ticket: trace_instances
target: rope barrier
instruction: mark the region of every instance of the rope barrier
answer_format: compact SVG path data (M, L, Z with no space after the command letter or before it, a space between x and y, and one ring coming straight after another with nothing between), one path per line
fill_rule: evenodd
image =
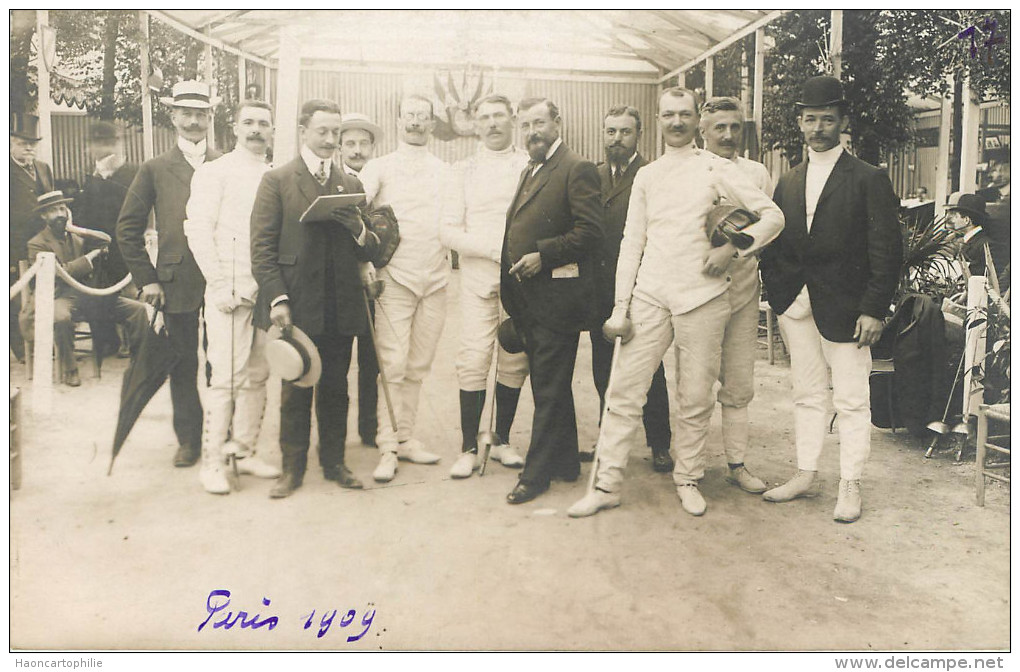
M38 272L42 262L37 258L36 262L10 287L10 300L14 300L15 297L21 293L24 288Z
M131 282L132 278L130 272L120 281L111 287L99 289L90 287L81 283L75 279L61 266L57 265L55 268L57 275L71 287L85 294L95 296L104 296L113 295L118 293Z

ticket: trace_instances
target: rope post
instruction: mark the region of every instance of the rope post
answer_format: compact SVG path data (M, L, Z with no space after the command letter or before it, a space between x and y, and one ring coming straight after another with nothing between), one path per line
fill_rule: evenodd
M54 302L56 257L52 252L40 252L37 258L41 262L36 276L35 302L33 382L32 389L32 416L43 418L48 417L52 411L53 389Z
M980 379L974 380L973 371L976 365L984 365L988 312L988 296L985 276L976 275L971 277L968 283L967 300L967 316L965 324L965 362L964 387L962 415L965 422L983 402L983 384ZM971 327L974 321L982 318L986 321Z

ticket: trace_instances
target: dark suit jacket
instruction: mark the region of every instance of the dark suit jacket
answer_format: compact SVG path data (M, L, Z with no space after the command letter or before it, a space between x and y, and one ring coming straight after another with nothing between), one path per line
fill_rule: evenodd
M528 180L530 168L524 169L514 199L508 211L501 266L501 297L507 312L520 324L533 320L551 330L563 333L576 332L591 328L599 321L595 299L597 265L602 236L602 207L600 202L598 176L595 166L562 144L533 179ZM509 275L509 268L526 254L536 251L542 255L542 269L536 276L520 281ZM553 270L570 263L578 263L579 277L552 278Z
M28 173L9 158L10 192L10 271L13 280L18 274L18 261L28 259L27 242L45 227L34 211L38 196L53 190L53 180L51 168L45 162L35 161L36 179L32 179Z
M30 263L33 263L40 252L50 252L54 253L57 263L75 279L86 284L92 274L93 268L89 260L84 257L84 249L83 240L76 235L68 235L67 240L63 240L54 234L49 227L44 227L41 231L28 241L27 247ZM56 298L76 298L80 293L57 277L54 294Z
M202 303L205 289L205 280L189 248L183 225L194 170L176 145L170 150L142 164L130 186L117 222L117 241L124 261L138 288L158 281L166 294L166 313L185 313L198 310ZM152 265L144 247L144 235L149 215L154 209L158 236L158 253L156 267ZM221 154L212 148L206 152L206 162L218 158Z
M105 287L120 281L128 272L116 240L116 230L119 214L129 189L139 169L138 165L126 164L117 169L107 180L92 174L86 177L82 190L77 194L71 207L76 225L105 232L113 237L108 254L101 262L100 280Z
M378 237L366 229L366 244L360 247L345 227L332 221L300 223L299 218L320 194L329 193L356 193L365 191L359 180L345 173L333 162L328 187L323 189L308 170L301 156L265 174L258 189L251 217L252 270L259 287L254 325L264 329L269 327L270 301L283 294L288 295L293 323L311 336L324 334L326 309L324 304L327 248L332 252L337 322L336 328L339 333L349 335L365 335L368 330L358 263L371 260L378 248Z
M610 166L608 162L600 163L597 168L601 186L601 200L603 207L603 225L604 237L600 258L598 280L598 303L601 320L608 319L612 311L615 295L615 278L620 248L627 216L631 190L635 176L639 169L649 162L638 153L615 185L611 183Z
M903 251L901 233L897 214L899 202L888 177L883 171L844 152L836 163L820 195L810 232L807 232L805 194L807 160L781 176L773 199L786 216L786 226L778 238L762 252L760 268L770 304L778 315L785 312L807 283L814 319L821 335L832 342L852 342L858 316L865 314L881 319L888 315L890 303L899 281Z

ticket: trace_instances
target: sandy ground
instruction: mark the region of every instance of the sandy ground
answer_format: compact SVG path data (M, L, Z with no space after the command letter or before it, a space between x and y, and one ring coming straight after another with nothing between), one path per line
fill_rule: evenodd
M839 468L835 435L830 437L820 471L820 495L777 506L727 485L716 413L709 442L710 467L701 487L710 507L702 519L683 513L668 475L653 474L647 449L634 449L621 508L578 521L564 512L583 493L584 483L554 483L549 493L523 506L504 503L517 473L493 462L484 477L452 482L447 473L460 447L454 357L458 320L455 272L449 315L435 366L422 395L418 435L444 457L439 466L401 465L396 480L384 487L370 482L377 452L358 444L353 415L346 461L371 487L360 493L340 489L310 467L304 487L288 500L268 500L269 482L244 477L242 490L226 496L207 495L198 483L197 468L174 469L169 393L165 387L147 408L109 478L106 474L124 361L108 360L98 381L83 363L84 386L56 390L51 420L27 423L23 483L11 500L11 645L16 648L107 649L347 649L764 650L1005 649L1009 641L1009 492L992 484L984 509L974 505L973 460L957 465L947 453L925 461L920 441L876 429L864 486L865 516L852 526L832 522ZM751 406L753 441L747 464L773 484L794 470L788 365L757 362L757 396ZM583 334L574 383L581 445L593 445L597 432L597 398L590 380L590 344ZM268 421L260 443L265 454L277 460L279 384L271 380ZM533 403L525 391L513 435L514 444L527 446ZM259 623L275 615L275 628L212 627L240 609ZM215 590L230 590L232 600L206 624L208 595ZM23 367L14 365L12 385L25 386ZM338 613L320 637L320 626L334 609Z

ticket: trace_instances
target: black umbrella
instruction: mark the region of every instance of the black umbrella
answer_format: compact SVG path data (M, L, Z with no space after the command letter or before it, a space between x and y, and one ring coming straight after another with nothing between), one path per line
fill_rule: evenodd
M155 322L160 310L156 310L124 376L121 392L120 405L108 476L112 473L113 463L139 416L151 399L167 379L170 371L178 358L171 346L165 326L155 330Z

